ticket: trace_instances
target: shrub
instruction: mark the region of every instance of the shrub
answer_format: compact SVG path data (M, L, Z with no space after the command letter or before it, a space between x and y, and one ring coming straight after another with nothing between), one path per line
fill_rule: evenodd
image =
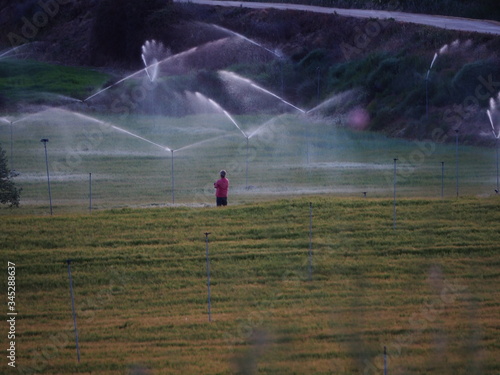
M10 207L14 206L18 207L19 205L21 189L17 188L14 183L11 179L11 172L7 166L7 159L5 155L5 152L0 145L0 204L9 204Z

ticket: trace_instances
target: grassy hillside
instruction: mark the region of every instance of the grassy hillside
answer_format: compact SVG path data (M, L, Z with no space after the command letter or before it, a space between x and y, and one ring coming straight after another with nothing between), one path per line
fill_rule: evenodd
M324 114L334 123L350 126L345 119L354 107L366 108L370 120L367 129L394 136L415 139L430 139L434 130L440 128L452 137L456 128L472 143L492 144L492 137L483 137L481 133L490 134L490 127L486 112L490 98L497 96L500 77L498 57L499 39L491 36L445 30L385 20L364 20L334 15L321 15L304 12L209 7L192 4L164 4L157 1L146 2L143 7L121 6L117 12L112 1L97 5L77 3L72 11L56 17L32 40L8 56L25 54L45 60L62 62L68 65L105 66L116 81L131 72L142 68L141 47L146 40L157 39L175 56L161 66L165 100L162 110L164 114L177 115L178 107L169 105L187 90L198 91L220 103L233 114L256 113L246 109L241 99L245 90L234 95L217 75L219 70L236 72L307 111L353 89L359 94L348 99L340 106L330 107ZM12 111L12 104L43 104L55 94L83 97L110 81L95 72L49 65L35 67L33 62L2 62L0 87L3 93L0 104L4 113ZM115 109L107 103L92 103L103 108L109 112ZM72 18L72 12L86 16ZM131 13L137 18L130 24ZM429 69L436 54L435 64Z
M397 229L393 229L391 200L378 199L345 199L316 197L219 208L126 209L97 212L90 215L61 215L56 217L22 216L1 217L0 246L4 268L8 261L16 264L17 364L21 373L67 374L82 373L119 374L128 373L177 374L245 374L258 372L265 374L337 374L382 373L384 345L388 350L389 373L492 374L499 373L497 333L499 305L498 284L498 199L420 200L399 201ZM82 361L77 364L72 319L66 259L71 258ZM210 232L211 302L212 322L208 322L205 232ZM312 205L312 281L308 281L309 255L310 201Z
M72 100L67 97L85 98L96 88L103 84L109 76L91 69L51 64L32 60L3 59L0 63L0 103L5 110L12 113L12 109L20 105L27 105L51 103L60 105Z

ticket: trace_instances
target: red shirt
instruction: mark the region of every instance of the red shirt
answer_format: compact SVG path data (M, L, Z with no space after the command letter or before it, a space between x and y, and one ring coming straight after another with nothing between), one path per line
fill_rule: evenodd
M227 178L223 177L214 183L214 187L216 188L216 197L227 197L228 190L229 186L229 181Z

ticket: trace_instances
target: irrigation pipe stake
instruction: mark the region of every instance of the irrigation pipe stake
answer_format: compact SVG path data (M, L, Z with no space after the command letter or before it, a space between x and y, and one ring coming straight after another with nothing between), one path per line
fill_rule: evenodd
M206 253L206 262L207 282L207 292L208 298L207 296L208 312L208 321L211 322L211 300L210 279L210 271L209 250L209 241L208 237L210 233L211 232L205 232Z
M174 151L172 148L171 153L171 174L172 182L171 180L172 186L172 204L176 203L175 202L175 189L174 170Z
M441 165L441 197L443 200L444 196L444 163L442 160Z
M46 168L47 179L48 187L49 201L50 211L50 215L54 214L53 213L52 206L51 189L50 184L50 179L48 163L47 144L48 141L49 143L49 139L45 138L44 138L39 142L42 142L44 145L45 154Z
M249 157L249 138L250 137L246 136L246 164L245 181L245 186L247 190L249 189L248 180L248 175Z
M11 174L14 169L13 166L13 123L14 122L10 121L10 150Z
M312 218L313 214L312 207L312 202L310 202L309 205L309 255L309 260L308 273L308 277L309 281L312 281L312 256L313 258L312 249Z
M455 129L456 135L456 153L455 151L456 157L456 193L457 199L459 196L459 133L458 128L456 131Z
M498 194L500 190L499 170L499 140L500 139L496 138L496 187L497 185L495 192Z
M394 158L394 186L393 205L393 229L396 229L396 197L397 179L396 170L397 162L398 158Z
M89 210L90 214L92 210L92 175L93 174L89 173Z
M73 321L74 325L75 337L77 355L77 359L79 363L80 361L80 356L79 339L77 325L76 314L74 298L73 288L73 284L70 265L71 261L69 258L67 261L69 281L70 288L70 292L72 308Z
M386 346L384 346L384 360L383 358L384 362L384 375L387 375L387 355Z

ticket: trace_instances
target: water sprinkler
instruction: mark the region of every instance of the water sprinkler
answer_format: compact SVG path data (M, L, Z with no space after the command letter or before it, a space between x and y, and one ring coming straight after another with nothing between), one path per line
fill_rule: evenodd
M48 185L49 201L50 211L50 215L54 214L53 213L52 206L51 192L50 183L50 179L48 163L47 147L46 145L49 141L49 139L45 138L44 138L40 140L44 145L45 154L46 168L47 179Z

